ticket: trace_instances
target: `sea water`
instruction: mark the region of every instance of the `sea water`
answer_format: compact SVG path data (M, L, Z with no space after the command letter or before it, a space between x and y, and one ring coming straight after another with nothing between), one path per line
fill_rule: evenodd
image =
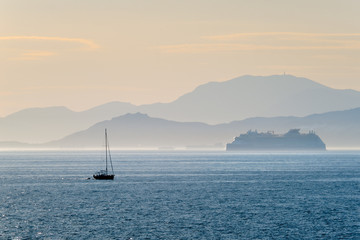
M221 152L194 152L116 151L112 153L115 176L115 181L103 181L88 179L94 172L104 168L105 163L101 152L93 151L20 151L16 152L0 152L0 239L259 239L360 239L360 152L292 153L282 153L244 154Z

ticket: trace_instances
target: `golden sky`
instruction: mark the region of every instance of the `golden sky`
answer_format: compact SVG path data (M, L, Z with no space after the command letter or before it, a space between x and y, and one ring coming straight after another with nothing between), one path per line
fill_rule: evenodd
M225 81L241 75L270 75L286 73L308 78L334 88L360 90L360 1L356 0L221 0L161 0L7 0L0 0L0 116L5 116L18 110L31 107L62 106L78 111L111 101L120 101L142 104L158 102L170 102L199 85L212 81Z

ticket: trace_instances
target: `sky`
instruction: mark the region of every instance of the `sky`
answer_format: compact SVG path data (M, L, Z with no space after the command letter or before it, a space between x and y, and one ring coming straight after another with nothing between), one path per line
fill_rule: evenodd
M224 81L243 75L260 75L265 76L284 73L307 78L333 88L360 90L360 13L360 1L356 0L212 0L55 0L0 0L0 117L31 107L65 106L75 111L80 111L112 101L130 102L137 105L158 102L170 102L200 85L213 81Z

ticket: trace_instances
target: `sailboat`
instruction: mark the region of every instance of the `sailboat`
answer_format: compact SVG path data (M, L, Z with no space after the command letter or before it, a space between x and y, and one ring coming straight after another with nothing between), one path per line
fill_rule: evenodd
M101 170L93 175L93 178L97 180L113 180L115 175L114 175L112 162L109 145L108 142L107 133L107 129L105 129L105 157L106 161L105 170ZM110 164L111 168L111 172L109 171L108 166L108 161Z

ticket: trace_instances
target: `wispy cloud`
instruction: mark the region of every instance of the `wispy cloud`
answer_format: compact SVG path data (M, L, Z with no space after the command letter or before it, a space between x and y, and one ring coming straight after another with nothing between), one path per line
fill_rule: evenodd
M160 46L159 49L163 50L169 53L187 53L224 52L236 51L269 50L360 50L360 43L358 44L347 45L339 46L334 45L328 46L278 46L273 45L239 44L186 44L172 45Z
M158 48L169 53L196 53L242 51L280 50L360 50L360 33L311 33L289 32L259 32L255 33L240 33L225 35L204 36L200 39L207 41L202 43L179 44L159 46Z
M26 52L17 57L11 58L14 60L37 60L41 59L45 57L48 57L53 56L58 54L54 52L44 51L29 51L31 52Z
M57 37L37 36L2 36L4 37L0 37L0 40L32 40L51 41L70 42L75 43L79 43L85 46L87 50L93 50L99 48L99 47L97 44L90 40L81 38L71 38Z
M318 37L316 38L339 37L343 38L346 37L360 37L360 33L315 33L293 32L254 32L252 33L237 33L233 34L221 35L206 36L202 37L205 39L220 40L232 40L241 39L247 37L267 37L271 36L282 37L302 37L311 38Z
M0 42L3 41L39 41L52 42L71 43L80 44L81 48L77 47L79 50L86 51L93 51L101 47L94 42L90 40L81 38L69 38L59 37L37 36L0 36ZM58 49L48 49L44 50L45 47L40 47L40 50L38 44L35 50L26 50L25 53L22 46L18 49L12 49L12 52L16 53L16 56L9 57L9 59L14 60L38 60L47 57L51 56L58 55ZM32 48L34 47L29 47Z

